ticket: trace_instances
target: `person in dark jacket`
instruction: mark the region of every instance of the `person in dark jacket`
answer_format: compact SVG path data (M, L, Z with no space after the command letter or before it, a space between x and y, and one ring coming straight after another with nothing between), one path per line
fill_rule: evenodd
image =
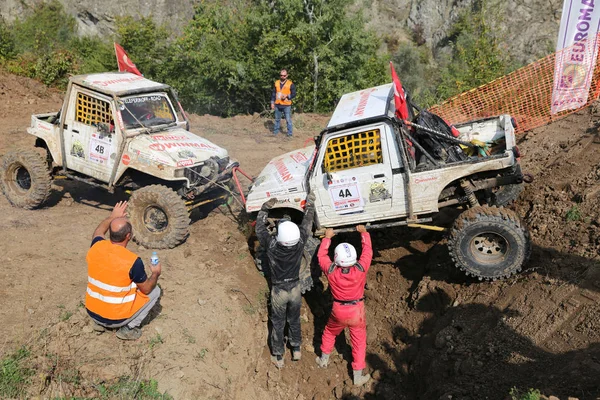
M284 330L286 319L288 320L290 337L289 342L292 349L292 360L297 361L301 359L301 329L300 324L301 290L299 276L304 247L308 237L311 233L314 216L314 194L310 194L307 199L304 218L299 228L295 223L286 220L279 223L276 235L272 237L266 227L267 223L268 210L278 201L274 198L264 204L257 217L256 234L261 244L266 251L271 282L271 320L272 328L270 336L271 352L271 360L279 369L284 366L283 356L284 352Z

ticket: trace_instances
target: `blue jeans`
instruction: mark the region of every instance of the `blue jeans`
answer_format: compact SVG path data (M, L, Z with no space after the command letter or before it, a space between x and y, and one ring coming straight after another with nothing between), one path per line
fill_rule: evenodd
M291 115L291 106L275 105L275 113L274 134L277 135L280 129L280 123L282 111L285 117L287 124L287 136L293 136L293 131Z

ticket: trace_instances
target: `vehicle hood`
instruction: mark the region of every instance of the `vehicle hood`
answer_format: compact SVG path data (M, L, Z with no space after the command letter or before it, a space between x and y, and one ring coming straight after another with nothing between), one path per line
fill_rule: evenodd
M259 211L263 203L274 197L278 199L280 203L286 203L286 205L301 208L301 203L306 199L306 183L305 176L311 162L315 148L314 144L304 148L287 153L272 159L255 180L247 197L246 210L249 212Z
M146 134L144 133L136 136L129 143L128 152L135 155L147 158L156 162L170 166L179 167L184 167L193 165L204 161L212 157L216 157L220 159L228 156L227 150L220 147L211 142L184 129L179 128L158 133Z

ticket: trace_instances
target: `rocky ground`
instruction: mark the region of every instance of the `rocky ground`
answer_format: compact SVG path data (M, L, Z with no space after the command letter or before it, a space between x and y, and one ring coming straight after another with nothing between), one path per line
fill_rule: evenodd
M373 233L375 255L367 286L368 343L366 360L375 380L363 388L353 388L349 376L350 349L342 336L338 341L336 354L328 370L317 369L313 359L331 302L319 284L306 296L302 311L304 343L302 361L292 364L288 356L281 372L270 365L267 344L266 281L255 269L248 247L242 215L236 203L203 209L194 214L190 239L176 249L160 252L164 267L160 282L164 293L161 312L144 330L143 338L133 343L119 341L112 333L94 334L82 306L86 282L85 256L93 230L123 195L113 195L72 182L57 181L48 206L34 212L16 209L0 196L0 252L3 256L0 319L0 358L7 357L24 345L30 350L24 363L36 372L30 376L26 397L101 397L100 389L125 377L134 380L155 379L159 390L179 399L319 399L342 398L389 399L506 399L513 387L523 391L531 387L560 398L598 399L600 395L600 210L600 158L599 111L591 107L519 138L523 169L535 177L514 207L530 227L534 245L531 260L521 274L500 282L480 282L467 277L453 267L445 249L445 235L428 231L395 229ZM295 138L270 137L271 120L257 115L226 119L192 115L192 131L228 149L248 173L256 176L271 157L302 146L326 124L327 115L295 115ZM26 132L31 114L58 110L63 95L38 83L0 72L0 153L33 144ZM132 249L147 260L151 251L134 245Z

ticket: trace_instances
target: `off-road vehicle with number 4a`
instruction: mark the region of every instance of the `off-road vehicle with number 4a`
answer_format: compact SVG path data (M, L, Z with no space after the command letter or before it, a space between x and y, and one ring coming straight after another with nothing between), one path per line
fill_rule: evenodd
M233 170L238 164L230 159L226 150L190 132L188 119L173 90L168 86L131 73L109 72L76 76L70 79L62 108L57 112L33 115L28 133L36 136L35 149L25 149L5 154L1 161L0 184L9 202L15 206L30 209L39 208L49 196L52 179L60 177L74 179L113 192L116 187L131 193L128 210L136 242L148 248L172 248L183 242L188 235L190 210L196 205L222 196L225 191L220 191L231 179Z
M322 235L327 227L340 232L353 230L357 224L366 224L368 230L403 225L410 227L449 231L448 246L451 257L458 268L481 279L499 279L520 271L530 254L530 237L527 229L515 212L504 207L516 199L528 177L522 173L519 164L520 155L515 140L514 120L507 114L451 126L435 115L411 105L408 120L399 120L395 115L394 92L392 83L344 95L340 100L327 126L315 140L315 144L272 159L254 182L247 197L246 212L255 214L267 200L275 198L279 201L270 211L272 228L284 214L295 220L300 220L307 195L312 192L316 197L315 236ZM461 212L450 227L433 225L433 218L441 209L452 206ZM306 281L309 277L308 263L318 243L315 238L306 247L303 276Z

